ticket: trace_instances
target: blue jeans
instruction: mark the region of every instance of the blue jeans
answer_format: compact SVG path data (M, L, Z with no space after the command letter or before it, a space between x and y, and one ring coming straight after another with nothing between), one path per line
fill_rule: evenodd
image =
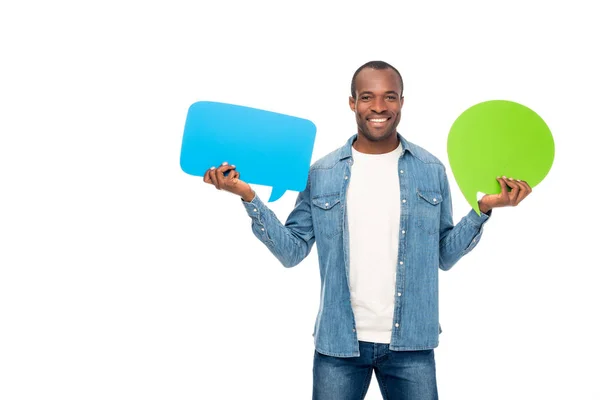
M363 400L366 394L374 371L384 400L438 400L434 353L433 349L418 351L391 351L388 344L372 343L359 341L360 357L341 358L324 355L315 351L313 371L313 400Z

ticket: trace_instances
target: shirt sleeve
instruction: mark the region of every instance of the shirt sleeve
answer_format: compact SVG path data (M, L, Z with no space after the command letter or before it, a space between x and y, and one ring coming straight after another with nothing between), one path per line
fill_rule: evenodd
M484 213L478 215L475 210L471 209L468 214L461 219L458 224L454 225L451 196L447 176L444 171L443 178L443 192L444 200L441 204L439 253L440 269L445 270L449 270L461 258L468 253L473 250L480 240L483 232L483 228L485 224L491 216L491 209L488 214Z
M251 219L252 230L255 235L285 267L292 267L300 263L310 252L315 240L312 219L310 196L310 174L306 188L298 195L294 208L283 225L277 217L257 195L249 203L241 199L247 213Z

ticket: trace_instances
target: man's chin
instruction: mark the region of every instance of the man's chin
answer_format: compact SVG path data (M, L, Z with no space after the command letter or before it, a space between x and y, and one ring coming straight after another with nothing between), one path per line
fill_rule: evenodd
M365 131L367 132L363 132L363 135L370 141L376 142L383 141L387 139L395 133L392 131L389 131L384 133Z

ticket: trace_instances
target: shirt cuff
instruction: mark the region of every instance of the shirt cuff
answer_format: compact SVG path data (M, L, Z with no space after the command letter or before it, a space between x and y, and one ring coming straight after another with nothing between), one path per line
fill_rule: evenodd
M478 215L476 211L472 209L471 210L467 215L467 220L474 226L478 228L482 226L491 216L492 212L490 208L489 215L485 213L481 212L481 215Z
M260 214L264 209L264 204L260 199L256 193L255 192L254 198L249 202L244 201L243 198L240 198L241 201L246 210L246 211L251 218L257 218L261 215Z

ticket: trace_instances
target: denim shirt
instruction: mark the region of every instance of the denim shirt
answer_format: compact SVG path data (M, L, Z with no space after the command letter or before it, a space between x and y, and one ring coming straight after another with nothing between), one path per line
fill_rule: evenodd
M401 198L401 209L396 282L395 301L390 349L395 351L432 349L438 346L441 329L439 322L438 281L438 269L448 270L463 256L472 250L480 240L483 226L489 217L485 213L478 214L472 209L457 225L453 223L451 198L445 167L438 159L422 148L398 135L403 148L398 161L398 170ZM357 137L356 133L343 146L313 163L310 169L306 188L298 195L294 208L283 225L257 195L251 202L241 201L252 221L252 232L285 267L292 267L300 263L309 253L316 242L321 281L320 304L313 332L315 348L321 354L340 357L359 357L359 345L351 302L349 283L349 249L346 195L351 176L353 160L351 146Z

